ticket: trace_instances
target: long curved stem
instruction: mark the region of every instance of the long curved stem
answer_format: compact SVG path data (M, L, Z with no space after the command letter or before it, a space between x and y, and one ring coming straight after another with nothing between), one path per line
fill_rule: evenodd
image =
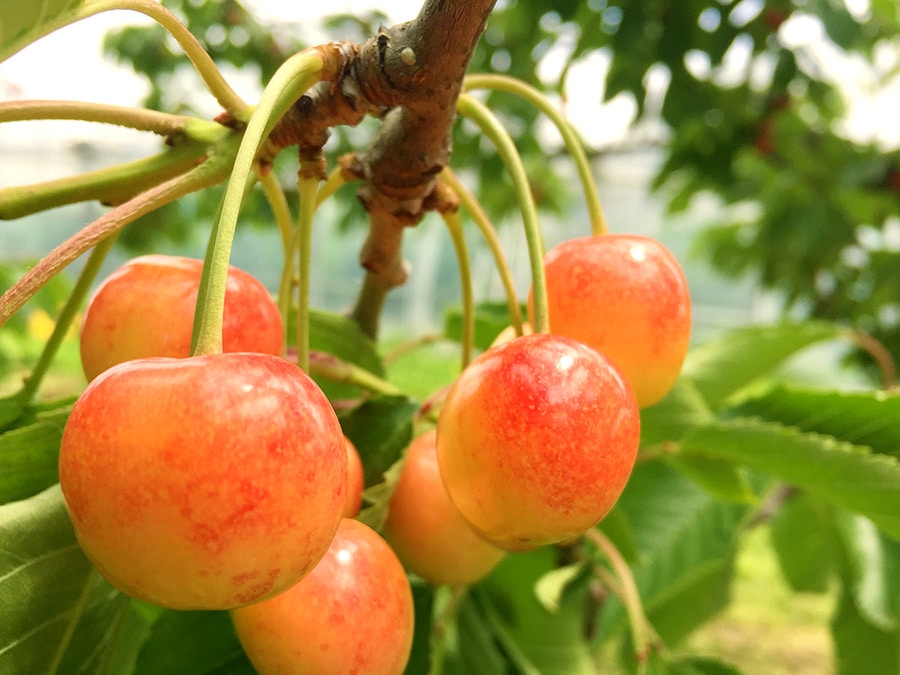
M35 366L29 374L19 395L20 404L23 408L31 403L59 348L79 310L117 237L117 233L114 233L97 244L92 250L70 294L58 316L52 333L47 341Z
M211 186L221 181L227 170L229 153L223 152L195 169L155 186L108 212L58 246L33 267L0 297L0 327L26 303L30 298L54 276L84 253L129 223L171 201L202 188Z
M605 235L608 229L589 161L582 144L570 123L550 102L539 90L516 78L498 74L476 74L467 76L464 81L464 90L487 89L502 91L519 96L540 110L556 126L571 157L576 166L584 193L593 235Z
M490 220L475 197L463 184L455 173L449 167L445 167L441 175L441 180L452 189L484 237L494 258L496 268L505 291L510 319L518 336L523 335L523 319L512 273L496 231Z
M462 369L466 369L472 358L474 339L474 303L471 273L471 267L461 219L457 211L445 211L441 214L450 234L456 255L460 275L462 296L462 320L463 324L462 343Z
M215 63L197 39L177 17L155 0L90 0L79 7L76 20L105 11L120 9L136 11L150 17L162 26L178 42L204 82L207 88L224 110L241 120L246 120L252 109L234 90L224 78Z
M520 206L528 249L532 278L534 333L546 333L549 329L549 318L546 281L543 266L544 249L538 221L536 208L524 166L512 139L499 121L487 107L469 94L460 94L457 104L457 109L460 114L476 123L495 146L510 176Z
M301 169L298 182L300 205L297 229L298 256L299 268L297 321L297 343L298 365L308 373L310 365L310 302L312 234L313 217L316 209L316 195L318 187L318 178L305 175Z
M289 250L292 237L293 220L287 198L276 176L274 171L269 171L260 176L260 183L267 201L273 212L280 236L285 258L289 257Z
M295 54L278 69L264 90L258 105L251 116L237 153L222 203L221 211L211 235L199 291L192 354L220 353L222 348L222 328L226 280L234 234L246 190L255 176L254 167L257 154L272 128L299 96L316 82L332 73L326 73L326 48L315 48Z
M117 125L141 131L148 131L165 137L184 130L189 120L195 119L189 116L171 114L142 108L78 101L51 100L0 101L0 123L19 121L48 120L73 120Z

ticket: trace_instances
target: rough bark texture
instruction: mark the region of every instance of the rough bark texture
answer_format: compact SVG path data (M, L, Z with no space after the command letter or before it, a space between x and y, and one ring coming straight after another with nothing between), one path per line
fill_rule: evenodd
M404 282L408 273L401 253L403 228L418 223L434 201L429 199L437 184L438 176L449 160L456 102L469 61L496 0L427 0L415 20L384 29L363 44L355 47L339 79L321 84L300 99L271 135L275 146L299 145L301 157L312 164L327 139L330 126L358 124L367 114L381 117L383 122L368 151L357 156L355 164L363 179L358 197L369 214L370 231L359 258L368 273L355 315L365 330L374 335L383 297L391 288Z

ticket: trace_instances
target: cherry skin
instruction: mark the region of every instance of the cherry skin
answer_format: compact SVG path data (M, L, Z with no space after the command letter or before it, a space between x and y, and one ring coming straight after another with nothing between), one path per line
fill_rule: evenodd
M362 495L364 488L364 473L360 455L354 444L345 435L344 439L347 453L348 466L347 479L347 493L345 507L343 515L348 518L352 518L359 514L362 503Z
M691 324L691 306L688 286L682 270L673 255L659 241L643 236L610 234L577 238L561 243L546 254L544 264L547 285L550 332L568 336L595 348L616 363L631 383L641 408L649 406L663 398L673 386L679 374L688 348ZM529 293L529 313L533 314L533 299Z
M440 412L437 429L437 456L443 481L455 506L482 536L501 547L514 551L574 539L599 521L612 508L631 473L639 442L639 411L631 387L619 370L600 353L570 338L549 334L531 334L492 348L480 355L463 371L450 390Z
M410 656L414 627L412 591L403 567L387 543L369 527L354 519L343 519L328 551L312 572L294 586L278 596L231 611L236 632L251 662L261 675L291 674L330 675L401 675Z
M59 463L62 492L80 544L102 575L122 592L148 602L175 609L227 609L280 593L309 572L326 550L339 523L346 500L347 460L341 427L328 400L314 382L294 364L269 354L233 353L177 359L155 358L130 361L109 369L88 385L74 406L63 433Z
M82 323L80 345L83 369L89 381L108 368L123 361L155 356L182 358L190 355L194 316L203 264L202 260L164 255L146 255L127 262L99 285L89 301ZM223 324L223 352L256 352L282 355L284 341L283 324L277 306L266 288L251 274L232 266L228 271Z
M403 470L390 500L383 531L384 536L408 571L412 572L427 581L439 585L460 585L473 583L487 575L503 557L504 552L478 535L453 505L443 484L438 466L436 450L437 435L434 429L416 437L407 450Z

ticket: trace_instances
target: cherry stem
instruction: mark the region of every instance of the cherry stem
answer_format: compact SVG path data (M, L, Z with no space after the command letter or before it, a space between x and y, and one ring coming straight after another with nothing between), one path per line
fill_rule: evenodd
M0 328L4 325L32 296L52 278L73 261L127 224L160 207L196 190L214 185L221 181L228 167L229 154L224 152L213 156L210 160L186 173L159 184L109 211L58 246L34 266L0 297Z
M470 261L461 218L457 210L451 211L442 211L441 215L448 229L455 250L461 282L462 306L462 370L471 362L474 343L475 315Z
M449 167L445 167L441 175L441 179L455 194L484 237L494 258L495 264L505 291L510 318L518 336L523 335L523 319L520 306L516 293L514 279L497 233L490 220L475 197L462 183L457 175Z
M19 404L22 410L32 402L43 379L50 367L72 323L78 314L79 310L117 237L119 233L114 233L101 241L93 248L68 297L57 318L53 330L44 347L35 366L25 380L24 385L19 394Z
M403 396L403 391L393 384L381 377L352 363L343 360L329 353L310 351L308 372L312 375L340 383L350 384L372 392L389 396Z
M521 211L529 255L532 279L534 333L545 333L549 331L549 319L547 291L543 262L544 249L538 221L536 208L525 169L514 142L500 122L488 108L471 95L462 93L457 102L457 110L459 114L473 121L493 143L511 179Z
M498 74L477 74L467 76L464 81L464 90L487 89L502 91L516 95L538 108L557 128L576 167L581 181L593 235L602 235L607 233L608 229L589 161L583 145L571 124L559 111L539 90L516 78Z
M29 43L52 31L80 20L109 10L132 10L150 17L167 30L182 48L210 92L224 109L238 119L245 121L252 109L241 98L227 82L208 53L197 39L177 17L155 0L86 0L71 13L65 12L60 13L60 20L47 22L41 35L27 35Z
M299 207L298 225L296 232L296 249L298 254L299 270L297 317L297 340L298 366L308 373L310 365L309 361L310 347L309 341L310 323L310 296L312 249L313 218L317 205L316 201L319 179L313 175L307 175L301 164L301 169L298 175Z
M60 206L86 201L98 201L108 204L121 203L148 188L184 173L201 162L209 149L192 143L156 155L125 163L37 184L11 187L0 190L0 219L14 219Z
M880 369L882 377L882 388L886 391L896 388L896 365L892 355L885 345L871 335L861 330L851 330L846 333L848 339L868 354L873 359Z
M259 151L275 124L301 95L319 80L331 75L326 69L327 46L305 50L289 58L275 73L263 92L258 105L251 115L235 159L223 198L220 213L212 230L199 290L195 318L192 354L215 354L222 352L222 332L225 292L230 255L239 214L247 191L255 180L254 168ZM338 64L331 63L332 68Z
M332 170L325 181L319 188L316 199L316 206L318 207L334 194L338 189L348 182L348 178L345 170L341 166Z
M107 124L121 126L140 131L152 132L162 136L169 136L184 131L189 121L196 119L189 116L171 114L147 109L79 101L49 100L4 101L0 105L0 123L18 121L55 120L72 120ZM218 126L215 122L204 122Z
M629 619L635 651L639 663L645 662L651 649L659 644L659 639L645 613L637 586L629 566L619 551L610 539L598 529L592 528L585 533L585 537L595 545L609 562L619 583L610 587L615 592L624 606Z
M274 171L267 171L259 178L265 197L271 208L280 234L283 250L285 254L285 260L291 258L290 254L292 237L293 219L286 195L277 178Z

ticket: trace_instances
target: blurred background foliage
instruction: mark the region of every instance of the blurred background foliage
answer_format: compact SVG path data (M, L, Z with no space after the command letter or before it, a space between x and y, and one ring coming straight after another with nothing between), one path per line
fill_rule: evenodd
M850 2L837 0L499 0L470 70L502 72L524 79L566 105L572 71L590 60L596 67L596 101L627 103L633 111L628 132L618 141L593 141L606 119L579 127L594 158L645 146L658 149L663 157L652 183L672 213L685 210L699 197L715 199L717 216L697 242L698 249L719 272L776 290L787 311L800 316L830 319L872 333L900 359L900 152L895 141L848 130L847 113L852 102L830 62L850 63L849 73L865 73L874 92L900 77L900 6L893 0ZM257 74L262 86L288 55L322 38L310 26L262 24L236 0L173 0L165 4L185 20L218 62ZM193 89L183 83L190 64L158 27L123 27L107 36L105 51L146 78L152 87L146 105L171 111L194 110ZM571 196L565 179L554 171L553 156L563 150L532 107L498 93L487 98L512 133L530 171L536 196L542 209L561 212ZM512 191L496 188L503 171L495 152L466 124L458 125L452 162L455 167L481 167L471 178L485 177L476 192L490 214L499 219L516 208ZM214 191L149 216L145 226L128 228L123 238L125 244L141 245L161 230L178 239L178 224L190 220L170 216L174 208L213 212L218 200ZM329 17L324 26L330 39L362 41L387 19L381 13ZM364 147L370 127L337 130L328 148L333 155ZM259 196L247 205L248 220L263 224L271 219ZM344 223L363 222L351 198L344 212ZM294 180L285 164L285 187L290 190ZM815 43L801 36L819 36Z

